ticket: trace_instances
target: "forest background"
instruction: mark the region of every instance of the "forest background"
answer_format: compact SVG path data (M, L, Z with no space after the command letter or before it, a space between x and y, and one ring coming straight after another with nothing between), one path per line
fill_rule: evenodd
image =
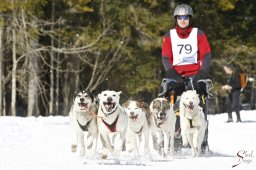
M212 59L210 71L214 85L211 113L219 113L224 112L224 102L225 94L220 87L228 81L222 67L226 63L234 63L247 73L250 78L248 84L241 97L241 102L249 105L251 110L255 108L256 40L256 5L254 0L193 0L189 1L171 0L45 0L2 0L0 4L0 116L10 115L15 116L32 116L67 115L73 100L74 93L80 89L92 91L96 95L103 90L111 90L122 91L121 102L131 98L140 98L148 102L154 99L161 90L161 81L164 76L164 69L161 62L161 46L164 34L175 25L173 14L175 6L182 3L190 4L194 10L193 25L206 33L212 49Z

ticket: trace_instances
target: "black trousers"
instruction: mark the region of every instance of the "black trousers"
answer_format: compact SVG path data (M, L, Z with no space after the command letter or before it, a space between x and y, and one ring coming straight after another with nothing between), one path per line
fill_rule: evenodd
M228 118L232 119L232 112L234 111L239 118L240 120L240 90L234 90L236 91L232 91L228 94L226 102L227 108Z
M188 90L192 90L194 88L200 96L205 95L207 95L206 88L206 84L203 82L193 82L193 88L190 82L189 81L185 81L183 82L171 82L168 86L168 91L170 92L172 90L174 91L175 95L180 96L184 91Z

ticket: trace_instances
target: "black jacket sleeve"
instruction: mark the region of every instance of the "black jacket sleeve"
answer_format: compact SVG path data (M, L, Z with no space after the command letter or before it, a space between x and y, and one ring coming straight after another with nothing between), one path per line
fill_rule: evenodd
M237 71L235 71L231 76L229 81L228 84L229 85L232 87L232 91L239 90L241 89L240 80L239 72Z

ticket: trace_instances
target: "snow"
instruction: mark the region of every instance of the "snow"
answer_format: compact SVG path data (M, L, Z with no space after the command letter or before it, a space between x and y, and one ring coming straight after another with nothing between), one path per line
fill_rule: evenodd
M70 133L69 118L60 116L50 117L30 117L26 118L16 117L0 117L0 170L62 170L85 169L91 169L132 170L156 169L183 170L187 169L192 170L229 170L227 169L237 170L241 169L246 170L256 169L256 110L252 111L241 111L242 123L224 123L227 118L227 114L209 115L209 145L214 154L195 158L190 156L189 151L183 153L167 159L163 158L152 150L152 160L143 159L134 161L130 161L130 155L125 152L122 156L123 162L119 163L120 164L103 162L99 159L95 160L90 160L79 157L78 153L71 153L70 144ZM240 164L233 168L232 165ZM235 120L237 116L233 115Z

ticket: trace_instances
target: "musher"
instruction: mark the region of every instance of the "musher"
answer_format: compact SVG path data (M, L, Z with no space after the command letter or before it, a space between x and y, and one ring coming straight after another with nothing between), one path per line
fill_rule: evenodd
M210 79L209 70L211 59L211 49L205 33L197 28L193 27L192 24L193 11L191 7L185 4L181 4L176 7L174 11L175 28L171 29L165 34L162 45L162 62L166 72L166 76L162 82L163 92L158 95L167 98L171 90L175 95L175 102L178 95L179 97L185 90L192 89L196 90L201 100L200 104L204 111L207 120L207 116L204 98L208 95L207 88L207 83L204 81L197 81L200 80ZM205 139L202 145L202 153L208 148L208 129L207 127Z

